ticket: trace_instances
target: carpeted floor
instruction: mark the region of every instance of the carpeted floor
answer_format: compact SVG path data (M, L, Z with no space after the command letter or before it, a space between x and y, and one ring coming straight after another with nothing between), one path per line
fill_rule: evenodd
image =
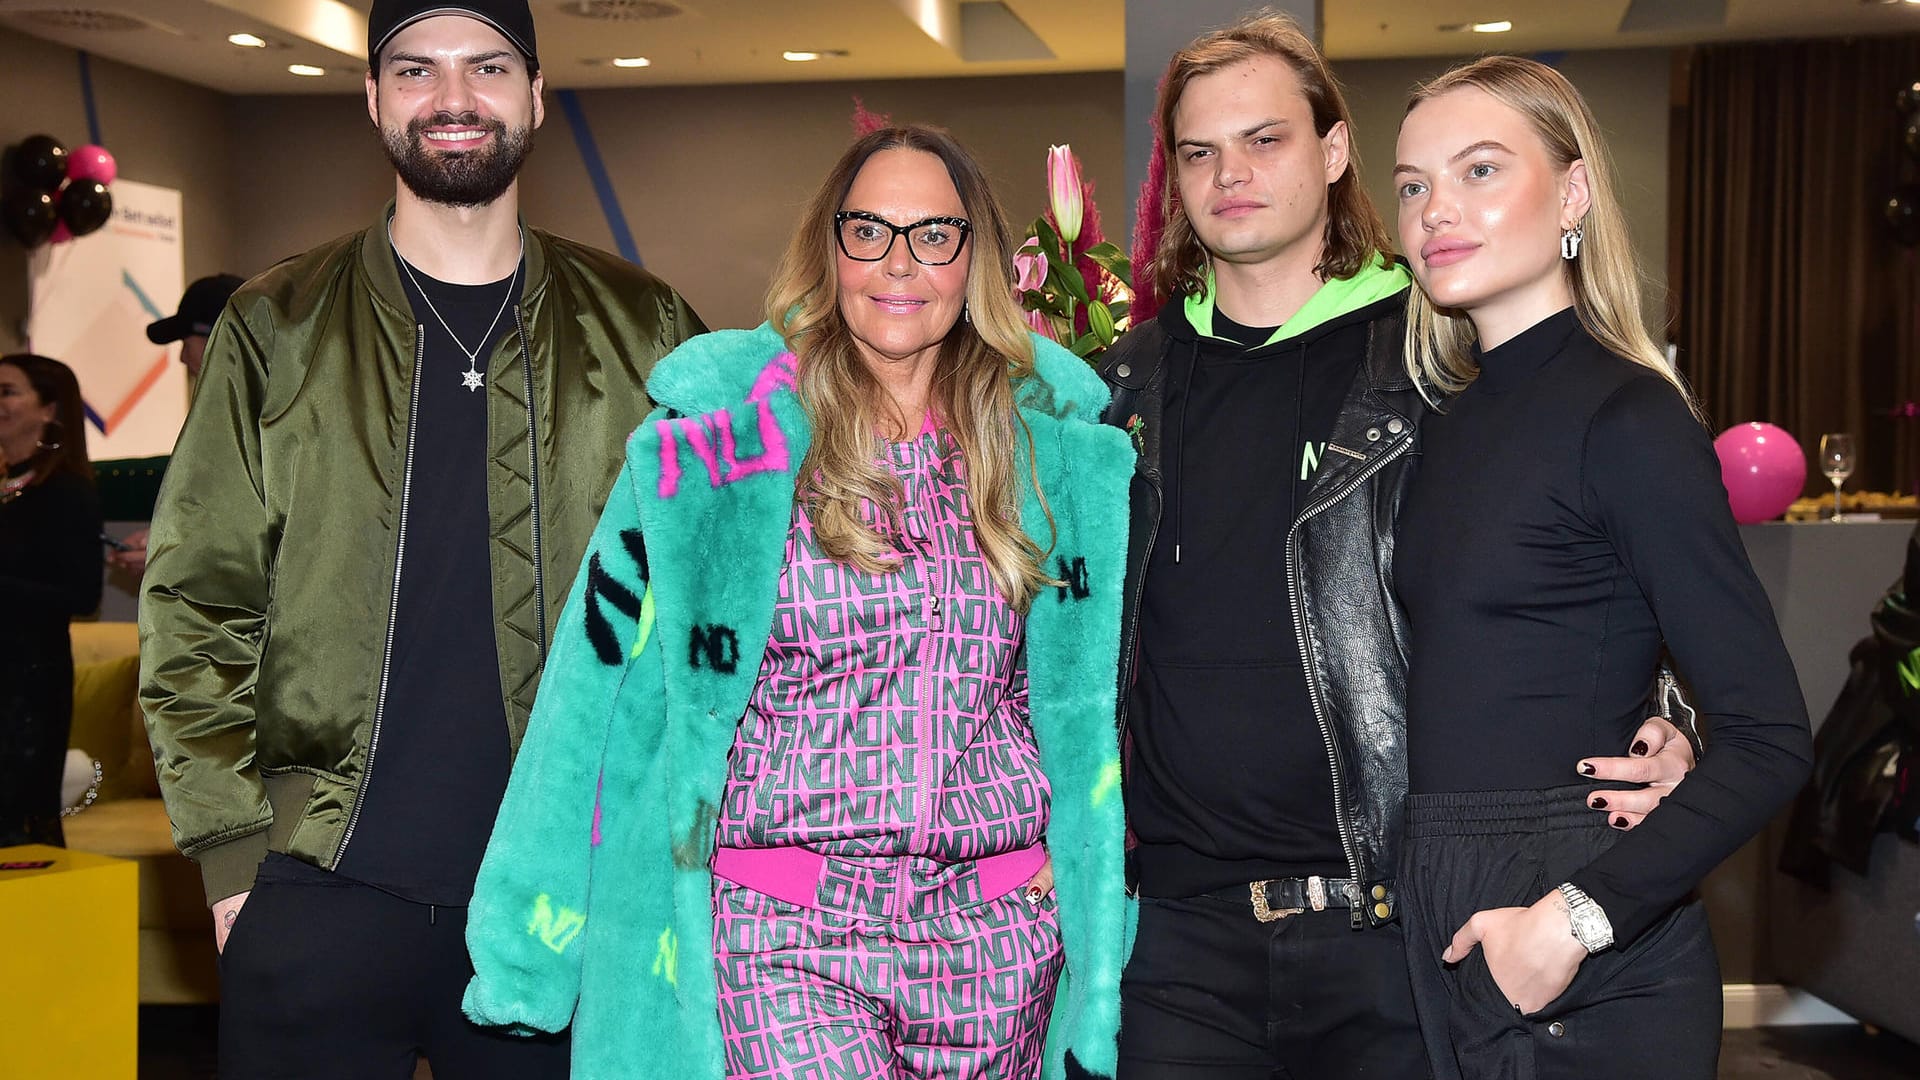
M1913 1080L1920 1077L1920 1047L1890 1034L1870 1035L1857 1026L1819 1026L1739 1030L1726 1032L1718 1080ZM212 1006L146 1006L141 1009L139 1080L214 1080L217 1013ZM431 1077L423 1065L415 1079Z

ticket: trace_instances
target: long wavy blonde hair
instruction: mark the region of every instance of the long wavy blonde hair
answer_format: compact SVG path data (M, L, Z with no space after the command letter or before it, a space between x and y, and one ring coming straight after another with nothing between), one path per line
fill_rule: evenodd
M1642 323L1640 273L1624 213L1618 201L1611 164L1592 113L1575 87L1559 71L1534 61L1513 56L1488 56L1457 67L1418 87L1409 99L1408 114L1422 103L1461 87L1475 87L1524 116L1541 140L1550 159L1564 172L1577 160L1584 162L1591 205L1581 222L1584 234L1577 259L1563 261L1578 319L1589 334L1615 354L1651 369L1672 384L1698 416L1700 411L1690 391ZM1437 308L1419 288L1410 291L1405 356L1408 370L1429 400L1464 389L1479 373L1471 355L1476 331L1466 312Z
M838 303L835 217L867 159L882 151L904 149L929 153L942 160L971 225L964 319L950 329L939 350L932 391L934 403L963 452L973 529L995 585L1016 608L1025 611L1040 589L1057 583L1041 568L1045 553L1020 525L1021 465L1038 494L1031 434L1015 409L1014 382L1034 373L1033 343L1013 296L1009 271L1012 249L1005 218L978 163L949 133L929 125L906 125L873 131L849 147L810 200L767 293L767 317L798 358L798 392L813 429L812 444L800 470L799 493L812 518L816 538L829 556L867 572L882 573L898 568L894 545L862 517L862 504L878 507L897 524L903 497L900 483L878 457L877 433L892 407L860 354ZM1050 540L1053 518L1041 493Z

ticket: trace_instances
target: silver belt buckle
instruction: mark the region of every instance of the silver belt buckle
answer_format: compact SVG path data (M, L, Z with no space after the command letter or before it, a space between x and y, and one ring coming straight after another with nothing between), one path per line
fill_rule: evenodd
M1307 889L1308 901L1312 910L1318 912L1326 910L1328 900L1325 880L1317 875L1310 875L1307 879Z
M1266 889L1267 881L1250 882L1250 896L1255 917L1259 922L1266 923L1277 921L1300 913L1306 909L1290 908L1274 909L1269 907Z

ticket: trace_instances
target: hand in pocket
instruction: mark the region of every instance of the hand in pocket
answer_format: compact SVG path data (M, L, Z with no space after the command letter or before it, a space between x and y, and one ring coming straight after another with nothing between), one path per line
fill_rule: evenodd
M1583 946L1572 936L1568 917L1556 890L1531 906L1490 909L1477 912L1457 931L1441 958L1447 963L1458 964L1477 946L1482 950L1488 974L1507 1002L1522 1014L1540 1011L1565 992L1587 955Z
M240 912L250 895L249 891L240 893L217 902L212 906L211 911L214 921L214 929L217 953L223 955L231 932Z

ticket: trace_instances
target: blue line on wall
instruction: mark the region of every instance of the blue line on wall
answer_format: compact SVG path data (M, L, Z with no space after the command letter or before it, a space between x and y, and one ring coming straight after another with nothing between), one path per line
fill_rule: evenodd
M83 399L82 404L84 416L91 424L103 434L106 434L106 427L103 419L93 407Z
M104 145L101 135L93 83L90 70L90 55L85 51L79 51L78 56L79 73L90 143L94 145Z
M623 257L637 265L642 265L642 261L611 181L576 93L570 89L556 92L556 98L569 123L584 164L605 216L617 251Z
M1537 52L1531 58L1548 67L1556 68L1570 54L1565 50Z
M142 309L149 314L152 320L157 321L165 317L145 291L139 285L130 272L123 268L123 285L132 292Z

